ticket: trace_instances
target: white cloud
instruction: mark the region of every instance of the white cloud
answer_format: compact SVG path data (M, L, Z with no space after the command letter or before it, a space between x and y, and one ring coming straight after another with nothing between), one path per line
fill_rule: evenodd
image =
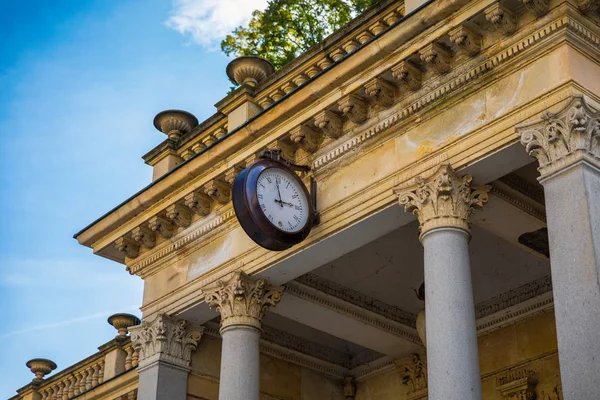
M218 42L238 26L244 25L249 21L254 10L264 10L267 5L267 0L175 0L172 15L166 22L167 26L186 36L190 36L194 42L212 50L217 47Z

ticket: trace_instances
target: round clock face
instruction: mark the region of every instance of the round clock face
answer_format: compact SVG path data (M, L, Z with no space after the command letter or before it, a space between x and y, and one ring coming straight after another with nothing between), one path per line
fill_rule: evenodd
M252 240L261 246L270 250L279 251L287 249L304 240L309 234L313 226L315 214L308 190L297 174L281 162L268 159L262 159L242 171L234 181L232 191L232 201L237 218L244 230Z
M257 182L256 190L258 202L263 213L272 224L278 229L285 232L298 232L305 226L308 220L309 212L309 202L304 190L296 177L292 176L288 170L276 168L270 168L264 170L259 176Z

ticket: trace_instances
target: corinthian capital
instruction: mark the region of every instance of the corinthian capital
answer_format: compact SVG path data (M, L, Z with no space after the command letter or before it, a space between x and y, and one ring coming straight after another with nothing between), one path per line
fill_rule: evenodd
M427 232L436 228L449 227L457 228L469 232L469 217L475 207L482 207L488 200L488 193L491 187L487 186L475 189L471 188L472 176L459 177L449 164L442 164L434 174L426 179L422 177L417 177L415 185L394 188L394 192L398 196L400 205L404 207L406 211L411 211L419 218L421 237Z
M281 286L273 286L267 285L265 279L254 280L249 277L240 271L236 271L228 280L219 281L211 287L204 289L206 303L212 307L216 307L221 315L221 330L229 326L236 325L244 325L251 326L261 329L263 316L268 307L276 305L280 300L283 289Z
M160 361L182 368L190 368L191 354L196 348L201 338L204 328L191 328L186 320L175 320L164 314L159 314L157 318L151 322L143 321L141 325L129 328L131 335L131 341L135 350L139 355L139 367L142 368Z
M530 123L518 125L515 129L520 136L521 141L530 155L539 161L540 181L578 162L585 161L600 168L600 113L592 110L581 95L575 95L563 109L556 113L545 112L540 120Z

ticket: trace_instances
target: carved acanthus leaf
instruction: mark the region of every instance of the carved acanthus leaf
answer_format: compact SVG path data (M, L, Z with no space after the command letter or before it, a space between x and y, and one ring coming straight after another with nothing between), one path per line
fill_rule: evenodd
M368 116L368 108L366 103L359 97L355 95L348 95L340 100L338 103L338 106L341 112L350 120L356 124L360 124L366 120Z
M403 384L409 387L409 391L406 398L410 399L427 399L428 380L427 379L427 363L425 355L413 354L408 358L394 361L400 373Z
M395 89L393 85L388 82L384 80L379 78L375 78L365 84L365 88L364 88L366 95L370 97L377 105L384 107L390 107L394 102L394 95Z
M400 84L403 87L407 90L417 90L421 87L422 83L422 73L420 69L408 61L402 61L391 69L392 75Z
M450 71L451 67L451 60L452 56L449 50L448 50L442 45L436 42L433 42L421 49L419 52L421 60L429 67L432 68L440 74L444 74Z
M249 277L240 271L235 271L228 280L219 281L215 284L203 290L205 294L205 302L212 307L216 307L221 315L221 330L233 325L241 325L252 326L262 330L262 319L268 307L276 305L280 300L283 289L281 286L271 286L266 283L264 279L254 280Z
M166 208L166 214L167 218L171 220L175 224L180 227L187 228L191 223L191 212L189 208L181 204L174 204Z
M156 242L156 236L154 232L145 226L140 226L133 229L131 233L133 240L145 248L150 249L154 247Z
M231 186L227 183L219 179L215 179L210 181L204 185L204 190L205 194L209 196L214 200L219 203L224 204L228 202L230 198L231 194Z
M176 320L164 314L159 314L155 320L150 323L143 321L141 325L129 328L131 335L131 340L133 347L139 355L138 368L142 368L157 362L163 362L171 364L181 368L190 368L192 350L195 350L201 338L204 329L203 327L191 328L186 320Z
M186 206L192 210L192 211L201 216L205 216L209 214L211 210L211 198L206 194L195 191L185 196L184 201Z
M456 27L449 32L450 39L453 43L457 45L461 52L467 55L472 56L476 55L480 51L481 47L481 36L476 33L464 25L461 25Z
M550 4L549 5L549 0L522 0L526 7L531 10L534 11L537 16L540 17L544 15L548 12Z
M584 160L600 167L600 113L590 108L582 95L575 95L563 109L556 113L545 112L541 120L531 123L519 125L515 128L521 138L521 142L529 154L538 160L541 180L577 162Z
M139 244L132 239L125 237L121 237L115 241L115 248L120 252L124 253L127 257L132 259L135 258L139 255Z
M149 219L148 224L149 228L163 238L167 239L172 237L175 231L175 226L172 221L168 219L161 216L155 216Z
M428 178L418 177L416 185L395 188L394 192L398 195L400 205L404 207L406 211L412 211L418 218L420 224L421 238L427 232L436 228L453 227L469 232L469 217L475 207L481 208L488 199L488 193L492 186L487 186L475 189L471 188L472 176L459 177L449 164L442 164L434 174Z
M485 10L486 19L493 24L496 30L501 32L506 35L512 34L517 28L517 23L516 16L509 10L499 2L496 2Z
M334 113L328 110L324 110L317 114L314 118L314 122L315 126L321 130L325 136L330 138L335 139L341 136L343 131L343 123L340 117L339 117Z
M290 130L290 140L295 143L299 146L306 151L310 153L314 153L318 148L323 138L316 132L306 125L300 125Z

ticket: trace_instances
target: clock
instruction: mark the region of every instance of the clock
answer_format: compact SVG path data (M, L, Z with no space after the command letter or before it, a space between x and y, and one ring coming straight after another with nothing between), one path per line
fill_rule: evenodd
M242 227L251 239L259 245L270 250L279 251L287 249L304 240L308 235L313 225L315 212L312 200L305 185L295 172L283 162L272 159L262 159L240 172L234 181L232 192L232 201L236 215Z

